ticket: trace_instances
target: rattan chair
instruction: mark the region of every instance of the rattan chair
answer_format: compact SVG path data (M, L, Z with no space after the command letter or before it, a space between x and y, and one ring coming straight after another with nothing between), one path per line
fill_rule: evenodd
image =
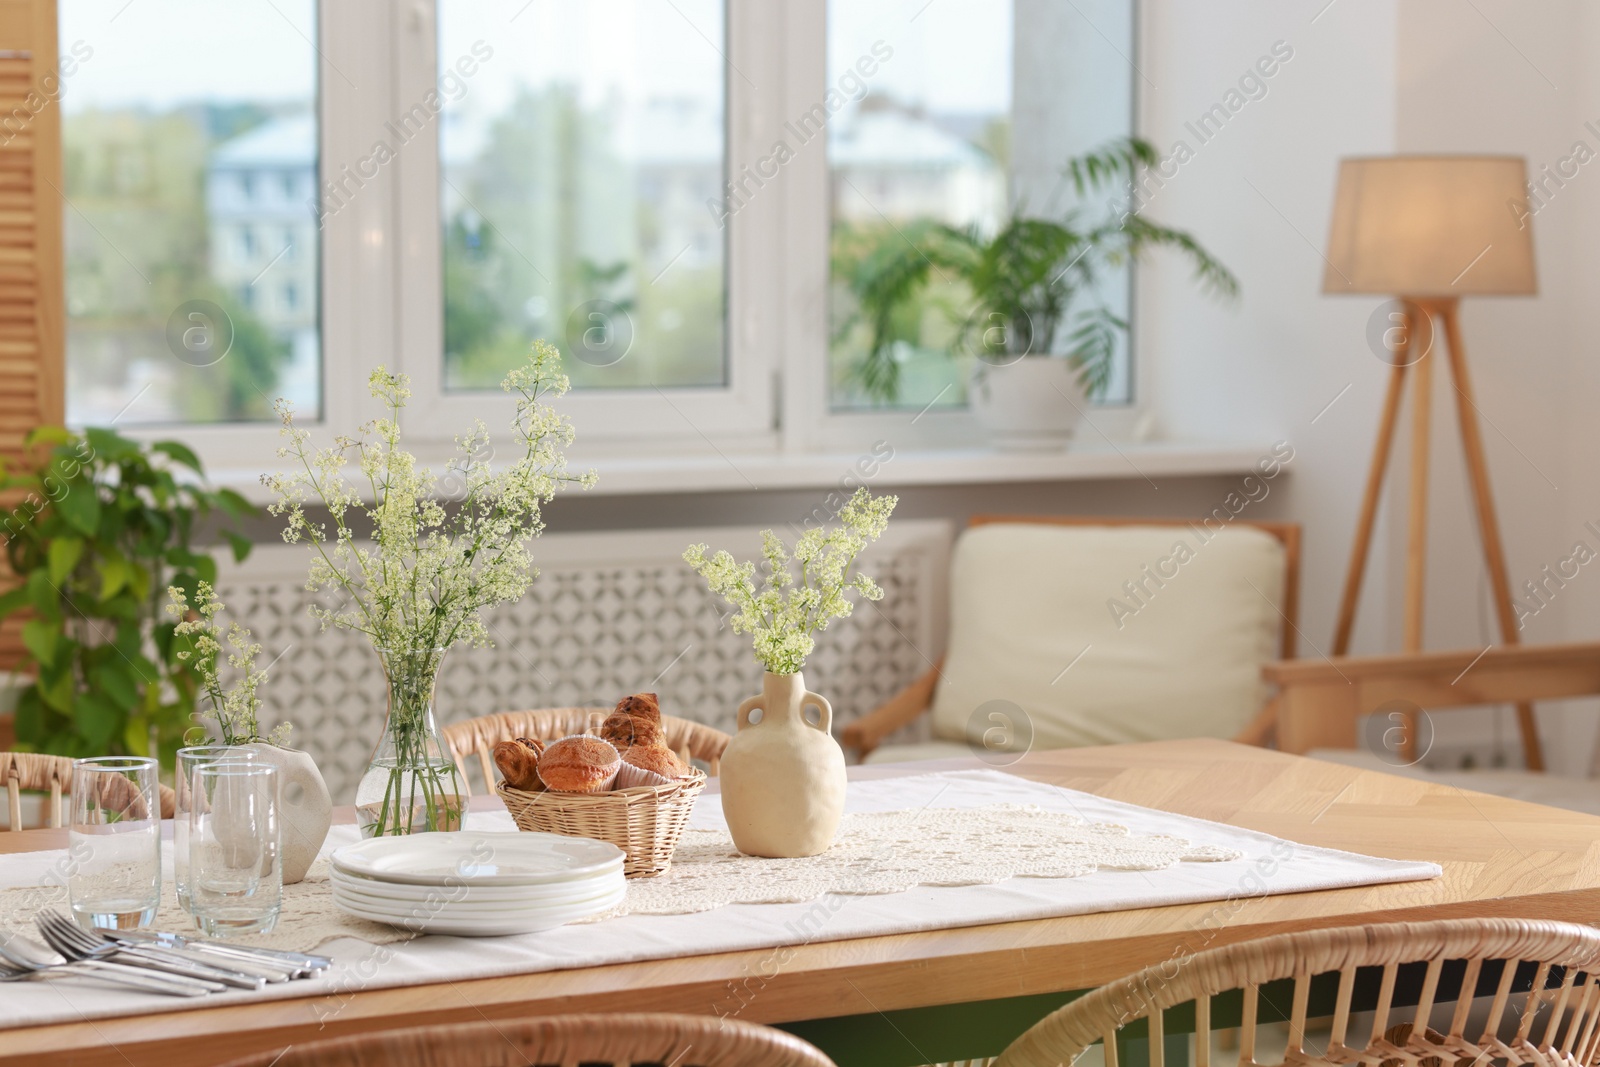
M671 1065L675 1067L833 1067L832 1062L811 1044L781 1031L736 1020L666 1014L564 1015L560 1016L414 1028L294 1045L231 1062L227 1067L384 1067L401 1063L413 1067L526 1067L530 1065Z
M488 715L447 726L442 731L443 737L470 793L472 786L467 764L468 757L475 756L480 766L487 792L492 792L496 777L491 751L497 742L520 737L544 741L581 733L594 733L612 709L593 707L576 707L505 712ZM722 754L731 740L729 735L717 729L673 716L662 715L665 742L682 758L697 760L706 765L709 776L717 777Z
M1287 1047L1281 1062L1297 1065L1406 1064L1431 1067L1478 1064L1592 1067L1600 1040L1600 984L1591 972L1600 962L1600 930L1561 922L1507 919L1464 919L1337 928L1274 936L1171 959L1104 986L1050 1014L1023 1034L995 1062L995 1067L1052 1067L1069 1063L1090 1046L1103 1041L1105 1067L1117 1067L1116 1033L1134 1020L1147 1020L1150 1067L1164 1067L1163 1010L1193 1006L1195 1067L1210 1066L1211 996L1243 990L1238 1063L1257 1064L1259 1013L1259 992L1265 983L1292 978ZM1314 1049L1305 1037L1312 978L1337 974L1330 1035L1325 1049ZM1417 964L1423 971L1415 1007L1398 1007L1395 999L1398 971L1404 964ZM1374 1006L1354 1002L1358 968L1382 967ZM1493 989L1486 1021L1469 1026L1480 981ZM1451 971L1453 1010L1441 994L1441 974L1447 961L1461 961L1459 984ZM1371 1023L1350 1034L1352 1010L1371 1011ZM1533 972L1529 992L1514 984L1520 963ZM1448 1033L1428 1028L1448 1010Z
M4 780L7 792L10 830L22 829L21 794L25 791L35 791L49 794L45 816L47 827L60 828L64 819L62 795L70 792L73 760L67 757L34 753L0 752L0 780ZM175 808L175 795L171 788L161 784L159 788L162 818L172 818Z

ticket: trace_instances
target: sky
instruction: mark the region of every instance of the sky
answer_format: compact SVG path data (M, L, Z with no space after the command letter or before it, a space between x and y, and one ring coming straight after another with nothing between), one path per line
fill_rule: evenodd
M871 86L903 101L918 102L935 112L1008 113L1011 100L1012 4L995 0L829 0L828 58L831 84L880 40L895 52L871 80Z
M470 81L470 95L477 106L492 114L505 108L519 82L536 86L556 82L577 86L586 104L595 104L615 94L636 101L655 96L699 98L720 109L725 41L721 0L531 0L440 0L439 49L442 63L451 63L481 40L496 50L493 58Z
M70 55L73 44L81 41L94 51L64 83L63 106L67 113L91 107L115 107L139 104L157 108L208 98L219 102L312 100L315 91L314 0L59 0L61 52Z
M94 53L67 82L63 100L66 110L139 104L159 109L203 98L221 102L310 100L316 83L315 0L60 0L62 51L81 41ZM485 40L497 53L471 81L476 104L492 113L508 102L518 81L536 85L559 81L577 85L590 102L615 93L634 100L661 95L714 99L720 95L725 38L721 0L440 0L440 56L448 62ZM1011 3L982 0L828 0L830 82L880 39L895 49L895 57L873 78L873 85L941 111L996 112L1010 108Z

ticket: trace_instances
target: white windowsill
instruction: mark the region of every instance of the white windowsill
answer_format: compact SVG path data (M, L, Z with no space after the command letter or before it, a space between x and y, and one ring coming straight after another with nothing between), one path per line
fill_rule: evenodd
M585 495L734 492L833 488L848 478L880 488L946 485L1133 479L1157 481L1162 478L1246 474L1271 452L1271 443L1248 444L1177 442L1152 442L1111 446L1104 442L1082 442L1060 452L1005 452L984 448L896 451L889 460L878 462L876 472L864 479L856 466L864 457L853 453L814 453L802 454L733 452L649 457L610 457L574 462L574 470L592 468L599 474L598 484ZM255 471L219 469L211 471L212 484L236 489L253 502L263 504L270 500Z

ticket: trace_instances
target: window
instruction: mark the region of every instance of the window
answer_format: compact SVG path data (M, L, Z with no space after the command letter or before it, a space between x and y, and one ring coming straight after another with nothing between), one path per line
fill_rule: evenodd
M317 257L268 263L275 250L259 249L256 233L293 229L315 248L314 218L304 203L262 199L257 173L268 167L314 186L317 161L316 10L310 0L280 0L270 5L218 5L195 0L146 0L120 8L93 0L60 0L60 38L67 53L77 41L84 52L62 92L66 252L68 419L73 424L227 423L271 418L271 398L281 394L314 411L320 403L320 349L317 301L288 305L257 298L261 284L283 284L284 273L305 293L317 293Z
M991 240L1013 213L1057 218L1075 206L1061 169L1068 158L1132 131L1132 70L1109 41L1132 39L1130 4L1011 4L982 0L942 0L932 5L886 0L828 0L828 86L842 90L846 100L828 124L830 261L830 398L835 409L889 406L962 408L977 346L977 331L966 330L970 293L957 272L925 259L921 249L933 227L947 226ZM905 267L909 258L927 267L928 281L915 305L900 310L888 329L889 345L874 350L872 310L857 295ZM1120 318L1127 316L1129 278L1124 270L1094 295ZM1125 403L1129 395L1125 348L1115 359L1105 399Z
M475 0L441 0L438 11L438 60L441 97L439 210L443 284L443 353L446 389L492 389L541 336L562 346L576 388L721 387L726 383L724 256L720 230L704 204L720 191L724 169L724 14L720 0L624 0L576 5L558 0L535 0L516 9Z
M1066 158L1133 129L1133 0L1057 4L996 0L606 0L424 0L408 5L342 5L303 0L225 10L198 0L141 0L117 15L117 34L92 35L109 16L94 0L62 0L62 40L96 40L66 95L70 406L72 421L235 423L263 420L277 394L342 426L361 420L366 373L381 363L412 375L407 437L440 450L475 418L501 423L511 410L497 383L539 337L562 348L575 388L567 403L584 446L622 451L858 450L887 432L908 446L978 441L965 390L973 360L953 317L966 292L958 278L935 278L887 348L898 382L890 393L871 385L861 368L873 350L850 270L919 227L942 224L990 234L1015 212L1057 215L1074 207L1059 174ZM185 436L257 464L272 426L216 432L192 424ZM172 317L196 338L222 325L234 347L209 367L168 343ZM1129 405L1134 375L1119 351L1105 401ZM1127 275L1108 279L1096 299L1120 315L1130 310ZM192 300L217 308L199 323Z

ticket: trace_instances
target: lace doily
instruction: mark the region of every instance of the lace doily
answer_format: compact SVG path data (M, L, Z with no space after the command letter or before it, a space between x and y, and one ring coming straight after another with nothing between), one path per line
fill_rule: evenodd
M353 937L375 945L413 939L417 934L395 927L358 918L339 910L332 895L326 856L316 859L302 882L284 887L282 908L277 926L270 934L251 935L242 942L263 948L309 952L338 937ZM33 922L34 913L48 908L67 914L69 905L66 887L57 885L0 889L0 915L4 915L4 924L38 941ZM163 885L162 902L152 929L198 935L194 919L179 906L172 882Z
M1062 878L1085 876L1099 870L1161 870L1182 862L1217 862L1240 858L1238 851L1193 843L1173 836L1135 834L1123 827L1029 806L996 805L972 809L933 809L845 815L834 847L820 856L795 859L761 859L738 854L726 830L685 830L668 871L654 878L631 880L626 902L603 918L632 914L685 914L706 911L731 903L804 903L827 894L877 895L901 892L915 886L989 885L1015 877Z
M973 809L936 809L846 815L833 848L818 857L767 860L739 854L726 830L685 830L668 873L654 878L630 880L627 898L621 906L588 922L628 915L693 914L735 903L805 903L828 894L875 895L898 893L916 886L962 886L994 884L1014 877L1069 878L1106 870L1161 870L1183 862L1216 862L1240 858L1235 850L1195 844L1175 836L1135 834L1120 825L1088 822L1076 816L1028 806L996 805ZM308 952L335 938L352 937L374 944L392 943L418 936L399 928L359 919L340 911L332 897L326 856L315 861L303 883L285 887L281 917L272 934L252 936L251 945ZM0 912L17 930L31 934L33 914L43 908L67 909L65 887L40 886L0 890ZM194 929L193 920L179 908L169 882L154 928L185 933Z

